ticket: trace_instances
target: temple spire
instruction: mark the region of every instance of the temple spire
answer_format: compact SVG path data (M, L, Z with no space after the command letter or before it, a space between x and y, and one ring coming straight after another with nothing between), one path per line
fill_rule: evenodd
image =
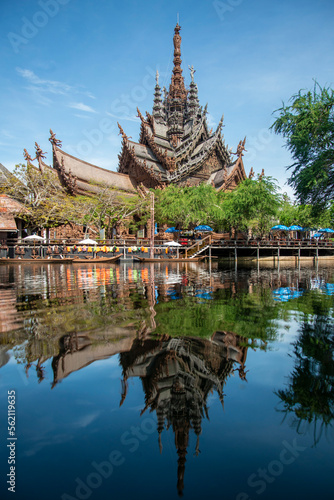
M197 85L194 80L194 74L196 71L193 66L189 67L189 68L191 75L191 80L187 106L186 120L192 119L195 123L199 114L200 108L198 96L198 89Z
M154 98L153 111L153 116L156 121L162 123L164 122L164 114L162 98L161 93L161 89L159 85L159 73L157 69L156 76L156 81Z
M184 83L184 79L182 75L181 61L181 37L179 33L181 28L177 22L174 32L175 32L173 39L174 47L174 65L172 77L170 86L169 91L169 99L179 99L183 101L186 100L187 94Z

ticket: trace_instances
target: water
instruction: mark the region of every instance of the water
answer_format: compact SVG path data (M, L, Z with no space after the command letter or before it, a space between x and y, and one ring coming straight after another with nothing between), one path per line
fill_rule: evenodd
M14 459L15 499L54 500L93 499L175 499L182 495L186 499L297 499L333 499L333 415L334 267L323 266L297 269L291 267L230 269L219 264L167 264L155 265L8 265L0 267L0 346L1 498L13 498L9 482L10 460ZM8 391L15 391L15 409L14 436L8 436Z

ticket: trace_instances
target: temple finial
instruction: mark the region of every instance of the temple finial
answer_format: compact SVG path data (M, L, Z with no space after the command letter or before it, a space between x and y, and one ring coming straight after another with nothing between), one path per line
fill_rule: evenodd
M187 92L185 88L184 81L182 74L181 61L181 39L180 32L181 28L178 23L174 30L173 45L174 43L174 65L172 78L169 90L169 99L178 99L185 102L187 96Z
M123 141L126 141L128 138L120 124L117 121L117 124L119 128L120 131L119 134L122 135Z
M156 84L159 85L159 72L157 69L156 74Z
M53 146L60 147L61 147L63 142L56 138L56 134L50 128L50 136L49 140Z
M39 146L37 142L35 142L36 158L38 161L40 171L43 172L44 168L43 161L46 157L46 153L42 151L41 147Z
M193 66L192 64L191 68L189 65L188 67L190 71L191 76L191 80L193 84L194 82L194 74L196 71Z

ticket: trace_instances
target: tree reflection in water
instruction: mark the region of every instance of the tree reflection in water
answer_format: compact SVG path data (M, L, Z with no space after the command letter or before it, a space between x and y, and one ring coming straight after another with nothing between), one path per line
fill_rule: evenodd
M276 391L276 395L280 398L283 409L279 409L286 415L293 414L292 424L298 433L307 433L312 427L315 446L319 441L325 431L332 427L334 415L334 326L329 309L326 314L305 315L298 332L299 338L293 344L293 354L295 358L295 366L288 380L287 388ZM323 313L325 311L316 311Z

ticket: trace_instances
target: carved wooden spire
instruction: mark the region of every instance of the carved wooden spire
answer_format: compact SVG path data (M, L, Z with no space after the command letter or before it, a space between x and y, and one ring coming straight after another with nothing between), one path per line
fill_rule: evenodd
M50 128L50 136L49 140L53 146L60 147L61 147L63 142L56 138L56 134Z
M174 64L173 73L169 90L169 100L174 99L179 99L185 101L187 96L187 92L184 83L184 79L182 75L181 60L181 37L179 33L181 29L178 23L175 28L175 33L173 38L174 48Z
M43 172L44 168L43 161L46 157L46 153L42 151L41 147L39 146L37 142L35 142L36 156L36 158L38 161L40 171Z
M23 155L27 163L27 164L31 164L33 160L30 155L26 149L24 149L24 151Z
M128 138L120 124L117 121L118 128L119 126L120 134L120 136L121 134L123 139L125 142Z
M237 149L236 153L232 153L233 155L237 155L238 157L238 158L243 156L243 151L248 151L245 148L246 138L246 136L243 141L241 139L237 147Z

